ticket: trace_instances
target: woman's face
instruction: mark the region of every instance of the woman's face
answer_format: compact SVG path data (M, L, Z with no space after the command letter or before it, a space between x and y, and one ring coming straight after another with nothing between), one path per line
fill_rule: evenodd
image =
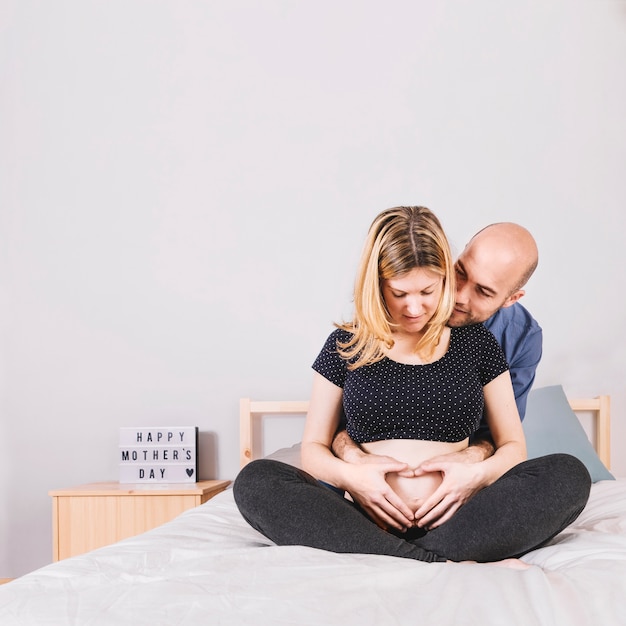
M443 287L443 278L429 270L424 268L415 268L406 274L392 279L383 280L382 285L383 296L392 321L397 327L394 331L412 334L422 332L425 326L435 313L440 300Z

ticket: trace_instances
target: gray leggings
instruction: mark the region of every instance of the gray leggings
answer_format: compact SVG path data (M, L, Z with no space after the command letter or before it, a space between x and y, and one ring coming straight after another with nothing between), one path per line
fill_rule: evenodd
M584 508L590 492L591 480L587 469L577 458L564 454L555 454L520 463L491 485L482 490L456 512L454 516L440 527L428 532L421 531L399 536L382 530L359 508L303 471L278 461L264 459L251 462L241 470L234 483L234 497L241 513L248 523L278 545L302 545L340 553L362 553L396 556L424 561L469 560L484 562L519 556L545 543L574 521Z

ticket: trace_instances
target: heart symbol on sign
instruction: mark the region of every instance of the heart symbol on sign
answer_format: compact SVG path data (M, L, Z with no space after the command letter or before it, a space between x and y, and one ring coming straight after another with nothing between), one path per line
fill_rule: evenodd
M193 469L186 469L186 472L189 477L191 477L193 475L194 471Z

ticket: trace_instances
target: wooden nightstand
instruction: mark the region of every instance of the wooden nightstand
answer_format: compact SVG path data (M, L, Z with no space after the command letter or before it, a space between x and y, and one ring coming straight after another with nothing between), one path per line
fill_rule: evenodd
M53 557L55 561L77 555L141 533L167 522L186 510L198 506L225 489L231 482L227 480L205 480L194 483L172 484L122 484L115 482L92 483L71 488L50 491L53 501Z

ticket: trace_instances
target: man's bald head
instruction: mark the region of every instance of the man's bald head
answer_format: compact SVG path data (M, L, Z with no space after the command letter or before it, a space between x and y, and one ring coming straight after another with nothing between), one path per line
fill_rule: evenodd
M534 239L527 229L515 223L503 222L489 225L474 235L459 257L455 266L457 280L456 305L449 322L450 326L461 326L485 321L500 308L511 306L525 294L523 288L538 265L538 250Z
M479 249L483 255L489 255L493 263L501 267L511 285L511 293L521 289L528 281L537 267L538 261L538 249L534 238L527 229L518 224L510 222L493 223L482 229L470 240L463 254L471 250Z

